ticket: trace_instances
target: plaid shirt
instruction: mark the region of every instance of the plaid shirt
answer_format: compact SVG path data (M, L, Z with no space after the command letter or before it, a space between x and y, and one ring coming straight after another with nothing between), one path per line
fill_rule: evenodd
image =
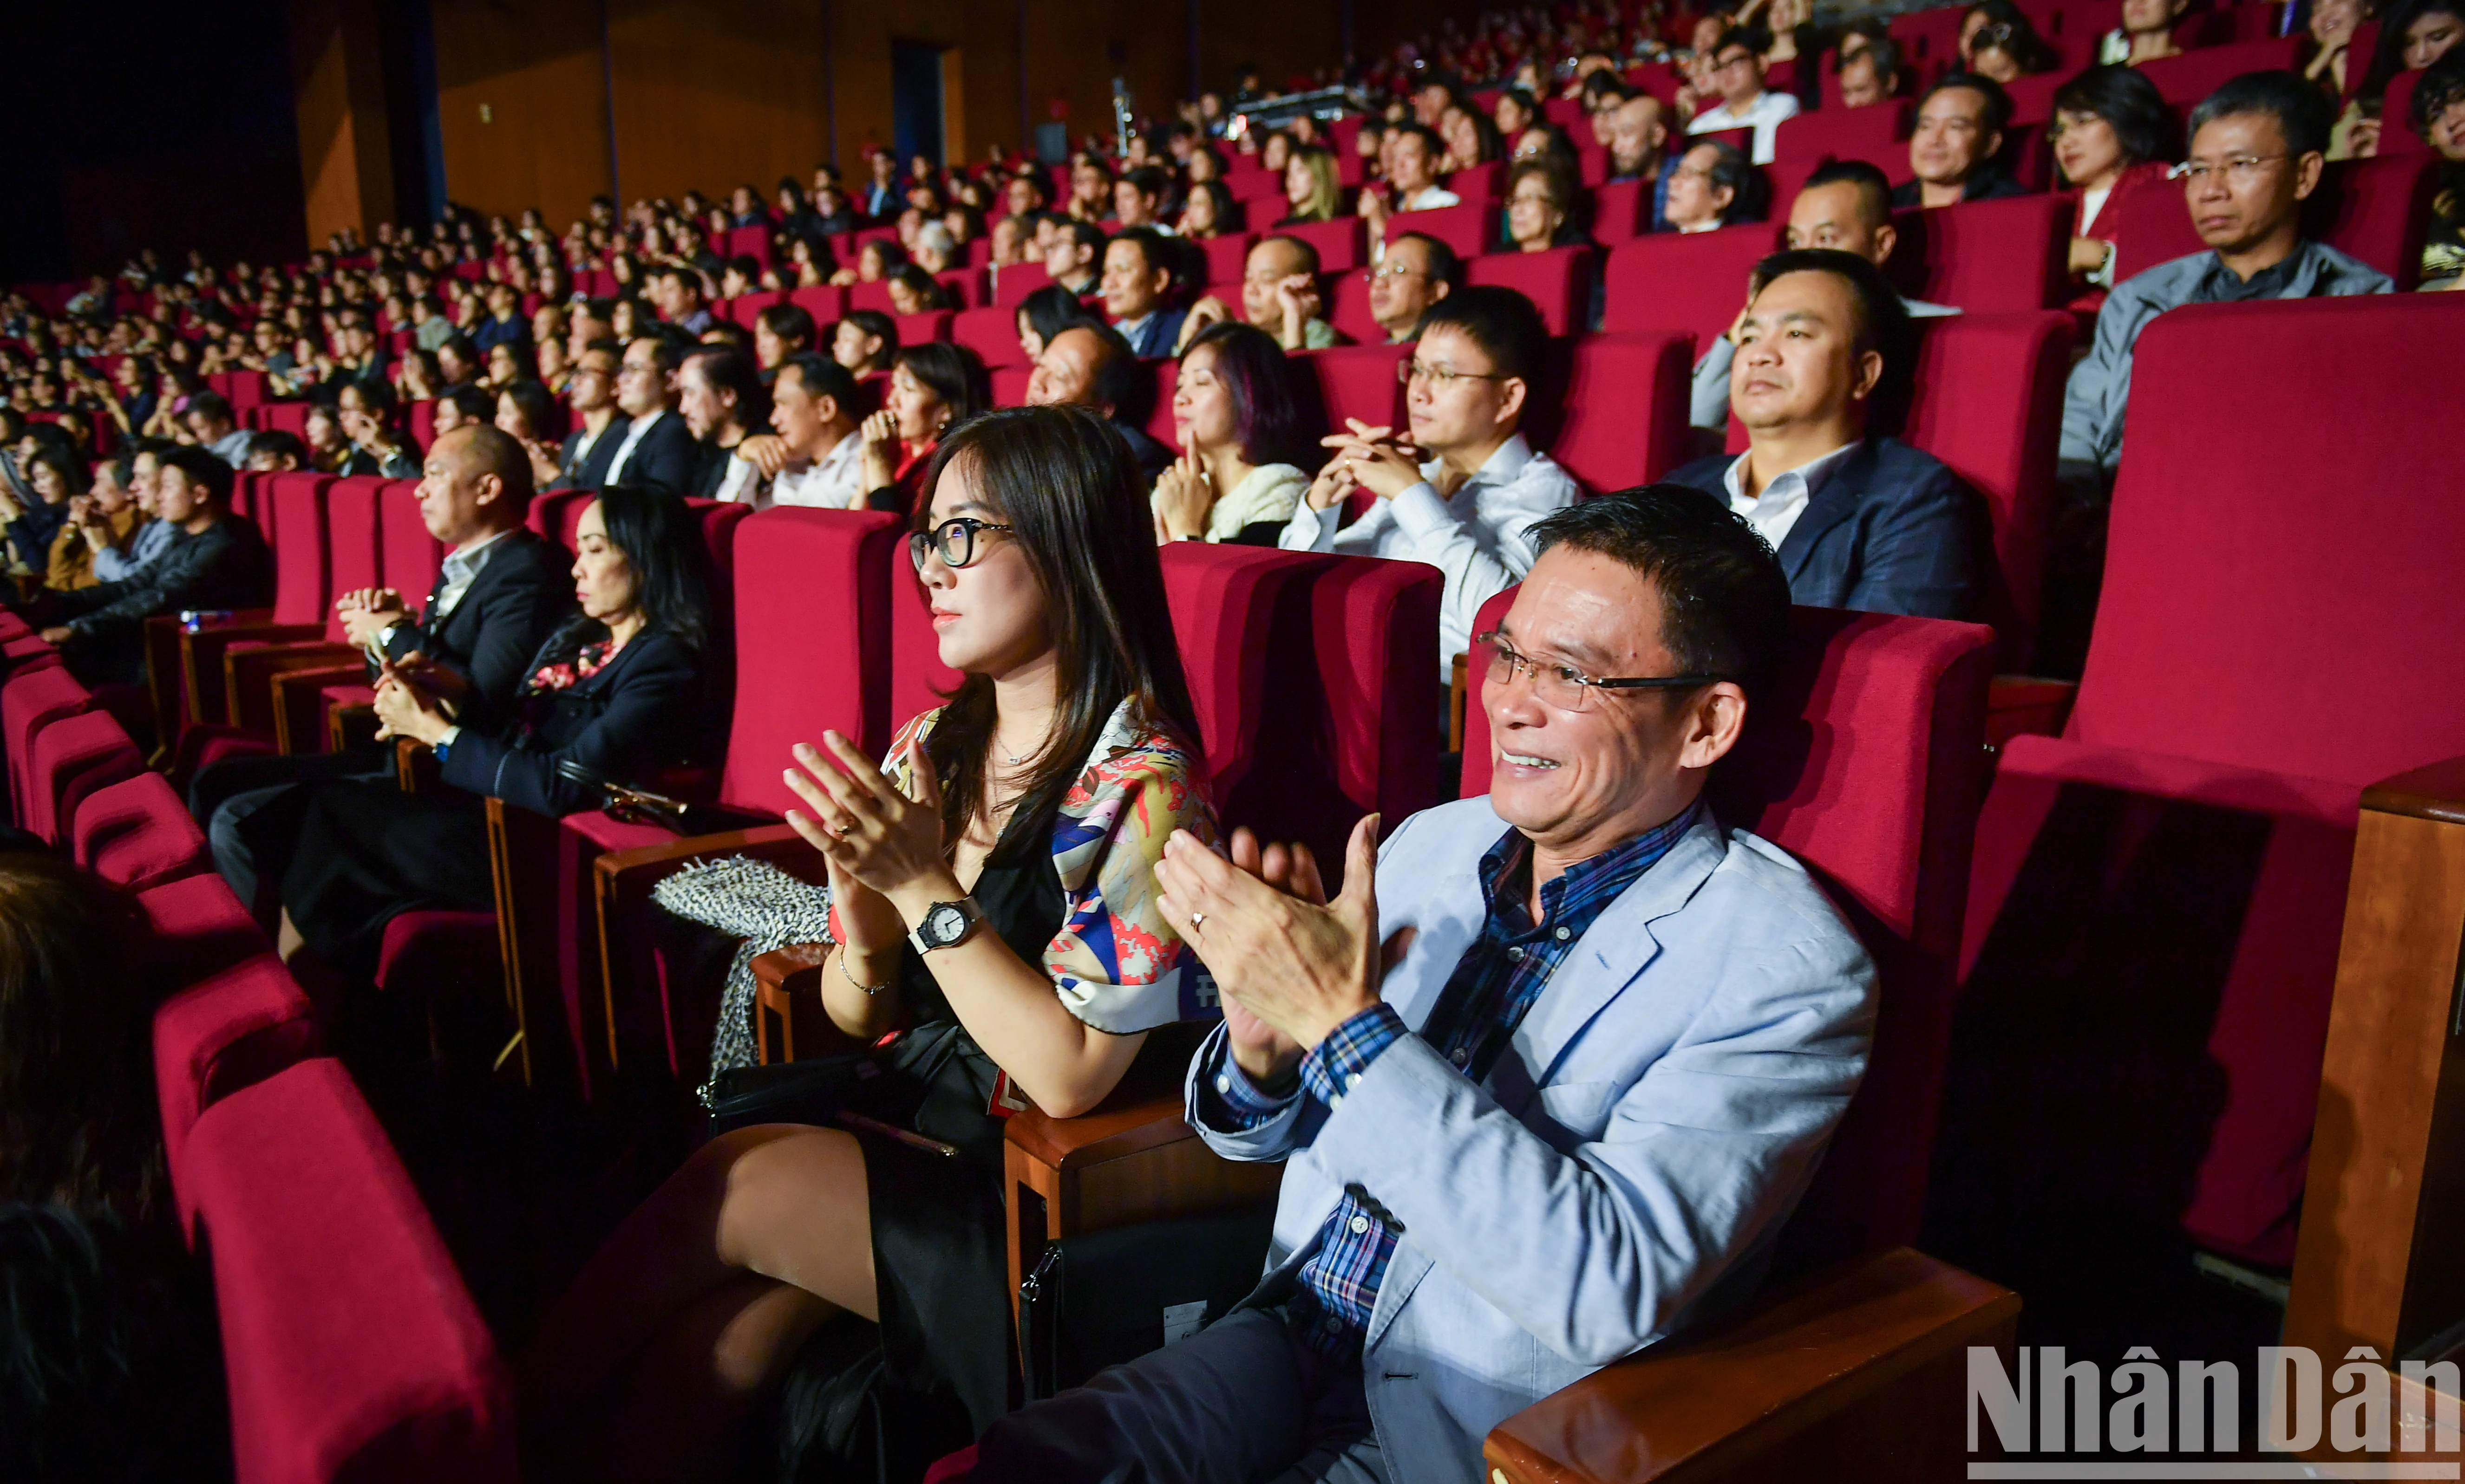
M1481 933L1457 964L1420 1034L1476 1084L1485 1077L1521 1022L1599 915L1682 837L1698 816L1699 806L1571 868L1541 888L1542 920L1533 925L1527 911L1530 844L1512 829L1482 856L1481 877L1487 912ZM1300 1290L1290 1305L1290 1322L1313 1346L1332 1359L1357 1365L1380 1284L1404 1228L1363 1185L1354 1182L1330 1215L1318 1249L1299 1270ZM1393 1008L1382 1002L1344 1021L1299 1061L1300 1090L1333 1111L1378 1055L1411 1030ZM1285 1109L1295 1093L1278 1099L1258 1090L1220 1047L1200 1081L1215 1095L1200 1116L1228 1130L1256 1127Z

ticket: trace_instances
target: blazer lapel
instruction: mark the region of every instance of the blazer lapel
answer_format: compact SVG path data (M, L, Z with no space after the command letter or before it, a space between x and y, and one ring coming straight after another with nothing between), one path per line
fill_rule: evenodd
M1834 469L1788 532L1776 554L1793 586L1799 581L1825 534L1854 512L1877 458L1874 441L1870 438Z
M1650 924L1678 910L1697 892L1726 853L1723 832L1707 811L1669 852L1600 915L1514 1035L1514 1055L1502 1058L1493 1073L1492 1084L1529 1083L1525 1088L1494 1085L1492 1091L1502 1106L1519 1107L1528 1100L1530 1089L1545 1085L1566 1050L1592 1020L1657 957L1658 945Z

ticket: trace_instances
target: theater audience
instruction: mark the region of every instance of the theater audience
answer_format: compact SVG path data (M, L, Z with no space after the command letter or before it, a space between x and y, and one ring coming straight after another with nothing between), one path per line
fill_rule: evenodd
M2442 158L2424 251L2421 287L2427 290L2454 290L2465 285L2465 47L2452 47L2441 58L2430 64L2416 83L2410 100L2410 126Z
M1337 164L1332 152L1321 146L1294 151L1284 170L1284 196L1289 211L1277 225L1284 226L1334 220L1342 210L1342 190Z
M1440 613L1439 679L1448 681L1454 656L1466 651L1478 606L1523 576L1534 555L1527 532L1536 520L1579 498L1579 485L1564 469L1531 446L1521 431L1547 347L1546 329L1530 301L1509 288L1470 286L1451 293L1422 315L1414 351L1397 366L1407 389L1408 428L1401 430L1354 422L1325 441L1336 453L1321 470L1279 540L1285 549L1332 551L1427 562L1446 575ZM1356 488L1369 491L1376 502L1360 519L1343 525L1343 508Z
M1909 147L1913 179L1894 189L1894 207L1941 207L2027 193L2026 188L1998 163L2011 111L2010 100L1997 81L1974 74L1955 72L1941 77L1921 95Z
M1693 144L1671 168L1662 202L1665 228L1682 233L1709 232L1727 226L1762 220L1767 210L1769 188L1759 167L1751 164L1743 151L1723 139Z
M134 575L169 546L179 532L179 526L162 516L156 505L162 455L168 446L150 440L139 439L127 459L129 487L136 507L144 517L124 550L99 549L95 558L95 574L100 584L118 582Z
M10 565L39 580L50 567L54 549L71 521L71 500L81 485L79 460L54 430L46 427L41 434L30 434L23 440L32 447L15 460L9 488L0 491L0 521L7 524Z
M1455 290L1464 276L1461 261L1447 243L1420 233L1405 233L1396 237L1377 264L1366 271L1370 315L1391 344L1412 339L1426 312Z
M2078 196L2075 232L2069 250L2069 269L2075 282L2099 291L2112 288L2125 201L2142 189L2163 188L2178 139L2171 116L2153 84L2137 69L2109 65L2087 69L2064 83L2054 96L2055 118L2048 130L2062 178Z
M2403 74L2422 72L2465 40L2465 0L2399 0L2383 15L2371 60L2333 131L2329 159L2368 157L2378 153L2384 128L2407 129L2408 118L2382 119L2390 85Z
M1039 358L1052 336L1085 317L1085 312L1076 297L1057 285L1047 284L1026 296L1020 302L1014 317L1020 343L1031 365Z
M309 467L309 453L306 445L299 436L279 430L258 432L252 436L249 460L246 471L250 473L282 473L294 472Z
M191 609L238 609L263 606L271 599L271 556L255 524L230 510L234 471L220 459L198 448L174 448L156 454L155 513L175 528L160 554L126 577L68 592L44 595L36 609L44 621L43 637L59 647L66 666L86 685L144 683L147 674L142 629L146 618Z
M1002 1207L1003 1126L986 1101L1000 1074L1045 1113L1068 1118L1094 1106L1116 1086L1153 1029L1210 1013L1176 925L1157 912L1153 870L1163 840L1177 831L1211 842L1213 822L1188 740L1197 736L1139 484L1108 425L1087 412L1032 408L992 412L952 432L933 462L929 526L911 538L944 663L966 676L950 702L902 726L883 767L834 732L795 749L791 823L820 854L829 893L747 862L684 872L659 890L670 910L721 925L772 919L786 902L838 923L820 975L821 1008L840 1030L881 1048L846 1105L863 1119L852 1128L773 1124L732 1130L708 1142L604 1245L538 1330L521 1364L522 1418L536 1447L589 1476L717 1477L737 1455L739 1425L818 1327L844 1313L881 1325L880 1345L903 1361L879 1386L954 1398L967 1413L957 1442L1009 1409L1013 1378ZM718 1055L751 1057L749 1030L731 1019ZM745 975L730 986L736 1017L750 1008Z
M600 478L600 485L622 483L657 487L679 497L693 486L700 456L683 419L674 411L678 353L673 343L660 336L645 334L625 344L616 378L616 402L629 420Z
M1870 258L1843 251L1791 249L1758 263L1747 308L1737 327L1730 407L1749 436L1747 453L1701 459L1674 472L1669 478L1720 498L1775 548L1797 604L1945 618L1968 618L1979 594L1978 501L1933 455L1870 431L1877 404L1896 405L1914 367L1907 311Z
M2029 15L2010 0L1978 0L1965 11L1959 42L1960 68L2007 85L2021 76L2046 72L2055 64L2053 51L2041 38Z
M429 452L418 496L423 525L447 551L425 605L415 615L406 595L390 588L345 591L334 605L347 642L368 653L372 683L390 674L415 677L423 692L451 700L458 724L498 731L512 713L524 664L569 609L568 554L523 524L532 491L528 457L511 438L484 423L440 436ZM233 758L202 769L189 787L189 809L205 827L217 869L243 902L266 920L297 846L301 820L317 786L338 778L391 776L391 747L330 753Z
M1181 354L1172 408L1181 454L1158 480L1151 499L1158 543L1187 540L1275 546L1312 479L1296 462L1306 444L1281 348L1271 335L1250 324L1220 321L1202 330Z
M1173 228L1174 233L1186 240L1196 242L1205 241L1237 231L1239 219L1238 210L1228 189L1219 180L1194 182L1188 187L1179 218Z
M434 399L432 408L433 434L440 434L470 424L492 421L491 410L497 400L491 392L478 386L468 386L456 388ZM409 453L389 443L386 451L395 469L412 467ZM367 461L381 471L385 468L376 454L368 453ZM389 473L387 477L408 477L412 476Z
M2307 22L2311 52L2302 76L2321 89L2330 102L2333 118L2354 92L2348 78L2358 81L2362 70L2354 65L2350 48L2360 27L2374 11L2369 0L2310 0ZM2343 158L2336 149L2337 139L2332 131L2331 158Z
M106 460L98 466L90 489L71 494L66 523L52 546L44 586L56 591L94 586L104 580L97 571L97 560L106 552L122 558L130 550L140 524L147 518L136 507L126 460ZM77 473L77 460L64 460L72 476Z
M535 466L540 458L546 458L552 467L559 450L548 434L560 422L556 399L542 382L524 379L510 383L498 393L491 422L532 454Z
M947 309L950 305L946 295L941 284L923 267L911 263L895 269L886 281L891 313L896 316L908 317Z
M404 911L439 908L484 909L493 904L484 797L554 818L594 807L605 797L596 780L651 785L662 767L690 759L696 745L710 616L705 547L693 514L665 491L617 484L605 488L579 519L570 580L574 609L524 662L509 708L486 723L461 720L415 666L388 665L374 699L381 738L409 737L433 751L446 789L406 792L389 777L334 779L312 789L280 887L285 942L303 942L324 964L358 979L373 972L385 923Z
M1167 246L1152 228L1131 226L1113 237L1105 248L1099 290L1105 314L1140 358L1158 358L1170 354L1178 342L1186 311L1166 302L1173 288L1174 273Z
M1097 293L1107 241L1100 228L1090 220L1069 220L1055 223L1044 261L1051 281L1078 298Z
M1364 187L1358 202L1374 258L1384 239L1386 222L1391 214L1459 206L1461 198L1438 184L1437 168L1445 148L1435 131L1423 124L1407 123L1388 131L1384 193L1376 187Z
M852 310L840 320L833 335L832 357L850 371L860 386L886 373L900 347L897 324L892 317L876 310Z
M2189 8L2189 0L2122 0L2119 27L2100 37L2098 62L2136 67L2146 62L2181 55L2183 51L2173 33Z
M699 463L691 485L680 492L698 498L735 499L739 486L758 476L754 468L733 454L745 436L767 428L770 398L749 355L734 346L705 346L686 355L677 372L678 410L695 440Z
M781 302L766 306L755 318L752 333L753 355L765 383L788 357L814 349L816 327L811 314L799 304Z
M2196 231L2211 251L2159 264L2118 284L2100 309L2091 349L2074 367L2067 385L2059 454L2061 479L2076 500L2098 504L2119 460L2134 345L2143 328L2158 315L2180 304L2387 293L2394 287L2384 274L2301 233L2300 205L2319 186L2332 116L2325 97L2290 72L2261 72L2234 77L2203 100L2190 114L2190 152L2185 167L2185 199Z
M199 445L236 471L246 462L248 432L238 427L230 403L217 392L202 390L189 395L185 412L181 413L181 424Z
M566 437L561 454L552 469L546 469L535 450L530 459L535 477L544 471L550 475L544 489L599 488L607 484L607 468L624 438L630 420L616 403L616 388L621 366L619 346L611 339L593 342L577 356L567 401L578 422Z
M1586 1374L1737 1304L1754 1290L1863 1073L1877 1003L1875 964L1815 882L1782 851L1723 824L1703 796L1708 770L1734 746L1787 638L1788 589L1755 533L1692 492L1654 487L1597 499L1540 521L1527 538L1539 552L1504 622L1477 655L1498 764L1490 793L1413 815L1377 848L1374 818L1356 830L1333 900L1307 854L1237 836L1229 860L1176 838L1160 872L1165 912L1217 980L1227 1017L1189 1065L1187 1120L1223 1158L1285 1161L1266 1302L992 1425L980 1442L979 1479L1481 1477L1483 1438L1497 1423ZM1500 1110L1521 1100L1556 1110L1548 1138Z
M1025 398L1030 406L1078 406L1093 409L1108 419L1127 446L1144 484L1149 488L1172 459L1171 453L1145 432L1144 425L1154 392L1154 381L1119 331L1099 322L1083 321L1064 328L1050 340L1032 372Z
M1771 44L1770 34L1759 28L1733 27L1721 34L1712 48L1710 78L1720 100L1714 106L1694 112L1685 126L1690 135L1745 127L1753 130L1751 164L1766 165L1773 159L1777 125L1801 111L1796 97L1765 88L1764 54ZM1690 95L1680 94L1683 113Z
M826 357L807 353L793 356L782 365L772 386L771 432L747 436L735 447L733 460L751 466L751 476L730 475L722 498L763 508L775 504L843 509L863 508L868 488L864 481L862 438L856 384L844 366Z

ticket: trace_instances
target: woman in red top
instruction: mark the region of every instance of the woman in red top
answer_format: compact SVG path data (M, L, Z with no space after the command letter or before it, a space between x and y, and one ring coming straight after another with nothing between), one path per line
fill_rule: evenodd
M864 472L868 506L911 515L917 509L921 476L946 429L992 407L988 371L974 350L949 343L927 342L903 348L895 360L882 409L867 418L862 426Z
M2124 202L2133 192L2162 185L2180 144L2179 131L2157 90L2143 73L2121 64L2090 67L2065 83L2054 97L2055 121L2049 130L2058 167L2078 202L2070 254L2073 281L2083 291L2071 307L2093 310L2114 284Z

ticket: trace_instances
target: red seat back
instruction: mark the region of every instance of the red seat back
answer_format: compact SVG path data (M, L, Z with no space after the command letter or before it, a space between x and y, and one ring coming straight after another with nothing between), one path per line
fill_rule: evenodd
M1399 213L1388 216L1384 235L1389 244L1408 232L1422 234L1446 243L1463 259L1477 256L1489 250L1495 209L1484 200L1476 201L1468 196L1462 205Z
M1018 335L1016 308L994 306L963 311L952 318L950 340L975 351L990 369L1030 365Z
M1013 309L1030 295L1052 282L1049 273L1040 262L1006 266L994 271L993 303L997 308Z
M1402 388L1394 367L1410 354L1410 343L1396 345L1369 344L1294 353L1297 358L1306 361L1330 430L1344 430L1348 417L1375 426L1406 427ZM1306 384L1296 388L1306 393Z
M1654 184L1636 179L1603 183L1592 188L1593 236L1603 246L1612 248L1652 233L1650 216Z
M739 296L727 303L727 314L729 319L750 330L763 310L785 300L787 297L784 292L775 290L753 290Z
M2187 107L2194 105L2230 78L2246 73L2296 68L2307 36L2298 35L2214 46L2198 46L2180 55L2143 63L2139 70L2154 84L2166 103Z
M418 398L406 403L406 424L408 434L423 454L433 446L435 438L436 404L433 398Z
M1893 213L1901 239L1891 259L1893 275L1910 298L1954 305L1974 314L2031 311L2061 304L2072 296L2067 256L2076 208L2065 196L2033 195Z
M1878 162L1897 154L1905 157L1914 106L1909 100L1895 100L1870 106L1852 108L1830 107L1803 113L1782 122L1775 130L1775 161L1830 158L1871 159Z
M1366 225L1360 217L1344 216L1323 222L1301 223L1269 229L1273 234L1289 235L1309 243L1319 255L1321 272L1324 274L1343 274L1361 267L1366 259Z
M327 509L330 593L335 596L357 589L383 586L381 493L390 482L373 476L339 479L327 492ZM329 603L326 614L326 638L332 642L344 642L344 631Z
M732 228L728 233L725 255L729 256L749 255L766 264L769 262L772 233L771 228L766 225L757 224Z
M733 807L778 814L795 803L781 778L795 742L816 741L826 727L843 731L877 756L890 735L890 561L906 534L902 521L888 513L773 507L736 524L734 578L737 606L737 684L720 797Z
M337 480L331 476L296 473L274 476L271 482L269 502L274 512L274 527L270 535L276 570L274 621L282 624L322 624L327 620L332 592L328 535L327 494Z
M949 297L951 307L954 311L964 311L978 307L988 301L984 290L985 275L979 270L963 267L935 276L936 280Z
M315 1057L225 1097L199 1117L187 1155L195 1207L209 1233L231 1408L233 1459L239 1478L303 1481L453 1479L507 1484L519 1478L510 1377L426 1209L370 1110L338 1062Z
M1563 396L1543 400L1554 404L1555 421L1536 414L1531 423L1532 439L1591 492L1608 492L1649 482L1686 460L1692 453L1688 402L1695 340L1687 331L1661 330L1602 333L1576 337L1566 359L1567 380Z
M1948 1051L1954 981L1973 832L1985 779L1984 703L1992 667L1992 632L1980 626L1799 607L1792 615L1793 645L1775 675L1750 697L1746 735L1715 771L1711 794L1720 819L1786 848L1815 874L1876 958L1883 990L1873 1058L1864 1083L1789 1235L1802 1261L1911 1241L1917 1233ZM1462 796L1486 793L1493 769L1492 735L1480 698L1486 679L1476 672L1466 722ZM1519 590L1511 587L1483 605L1475 631L1495 629Z
M71 844L71 825L81 803L97 790L144 773L144 758L120 723L107 712L98 709L65 717L41 729L33 739L25 775L27 787L19 802L21 826L56 846Z
M1248 232L1229 232L1196 242L1205 275L1204 282L1210 286L1226 287L1236 291L1243 277L1247 254L1259 234Z
M210 870L137 890L137 899L155 937L156 960L164 984L193 985L271 949L271 942L220 876Z
M208 935L234 947L256 941L227 967L204 973L158 1005L152 1018L153 1060L167 1159L184 1232L191 1229L196 1205L186 1156L188 1140L203 1111L230 1094L255 1084L316 1053L318 1037L314 1008L268 946L228 887L219 895L167 905L190 934L192 949ZM156 893L147 893L149 913Z
M1588 304L1596 249L1581 245L1557 248L1540 253L1495 253L1473 258L1467 264L1467 282L1476 285L1496 285L1515 289L1536 305L1551 336L1568 335L1584 329Z
M845 316L845 290L839 286L824 284L788 291L786 297L788 301L805 309L816 322L817 334L827 337L829 327ZM827 354L828 346L826 338L817 348Z
M401 480L388 484L380 491L378 499L383 565L382 585L399 591L414 609L423 605L438 575L444 551L441 543L429 534L419 508L416 481Z
M1700 345L1727 331L1745 301L1747 279L1755 264L1777 248L1778 231L1771 224L1755 224L1693 234L1659 233L1610 251L1606 268L1604 330L1682 330L1692 332Z
M949 340L953 315L951 311L940 310L906 316L893 316L901 346Z

